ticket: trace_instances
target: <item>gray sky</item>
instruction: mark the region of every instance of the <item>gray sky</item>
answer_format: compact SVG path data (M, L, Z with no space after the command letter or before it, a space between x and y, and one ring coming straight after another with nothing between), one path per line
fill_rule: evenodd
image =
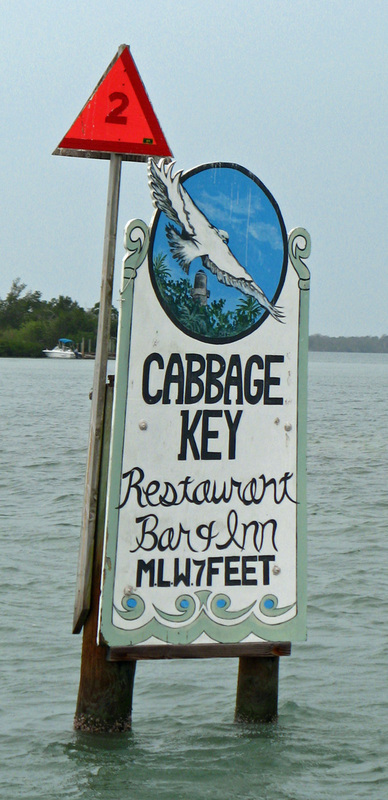
M39 289L46 300L64 293L88 308L99 299L109 161L56 157L50 155L69 128L122 42L128 44L179 169L216 160L236 162L251 170L264 182L279 204L288 231L297 226L306 227L312 236L312 254L307 262L312 274L310 332L334 335L379 335L388 333L388 296L386 230L388 222L387 147L388 3L384 0L230 0L142 0L103 0L57 3L46 0L1 0L2 22L0 35L2 112L0 297L5 298L13 279L19 276L32 290ZM123 163L116 273L120 272L123 227L128 219L139 216L149 223L152 213L144 164Z

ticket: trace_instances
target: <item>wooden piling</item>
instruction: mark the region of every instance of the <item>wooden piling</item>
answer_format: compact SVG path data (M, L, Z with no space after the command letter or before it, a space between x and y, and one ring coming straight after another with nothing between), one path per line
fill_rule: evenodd
M269 722L276 720L278 711L278 692L279 656L258 657L244 656L239 658L239 667L236 702L235 722Z
M109 732L130 730L131 725L132 701L136 662L107 662L107 647L96 644L103 547L103 542L109 450L113 396L113 379L106 388L99 485L96 534L92 574L91 607L89 615L84 625L79 689L74 722L74 729L89 732Z

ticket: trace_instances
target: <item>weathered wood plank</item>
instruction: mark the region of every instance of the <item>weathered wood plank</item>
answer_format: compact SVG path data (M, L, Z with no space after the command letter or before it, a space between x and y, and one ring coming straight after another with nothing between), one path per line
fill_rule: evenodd
M119 195L121 167L121 156L111 154L105 228L101 289L93 388L88 457L85 485L81 534L77 575L77 584L73 624L73 633L80 632L89 612L91 589L93 553L96 524L98 485L100 465L102 432L108 352L108 345L111 313Z
M158 645L108 648L108 659L115 662L120 661L126 661L168 659L219 658L249 656L254 656L264 658L270 657L287 656L291 654L291 642L264 642L260 643L184 645Z

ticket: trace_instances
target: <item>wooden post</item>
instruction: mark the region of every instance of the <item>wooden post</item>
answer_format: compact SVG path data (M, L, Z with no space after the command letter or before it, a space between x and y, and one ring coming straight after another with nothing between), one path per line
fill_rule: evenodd
M100 301L94 374L88 457L85 485L82 526L78 564L77 587L73 625L73 632L79 634L90 610L91 573L96 522L99 466L100 462L103 412L105 399L105 390L113 283L121 167L121 156L111 153L107 201Z
M131 725L132 697L136 665L136 661L128 662L110 662L106 660L107 648L96 644L103 548L103 543L110 436L113 398L113 379L106 388L101 465L99 477L99 486L96 533L92 574L91 609L84 626L79 690L74 723L75 729L90 732L109 732L130 730Z
M269 722L277 719L278 699L279 656L259 657L244 656L239 658L239 666L235 718L235 722Z

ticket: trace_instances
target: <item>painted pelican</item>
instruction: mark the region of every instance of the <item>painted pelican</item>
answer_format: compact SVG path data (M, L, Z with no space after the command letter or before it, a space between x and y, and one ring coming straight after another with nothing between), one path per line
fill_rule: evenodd
M184 271L188 274L191 262L197 257L201 257L204 266L217 277L218 281L227 286L231 286L256 299L260 305L266 309L276 321L281 322L283 315L280 309L272 304L250 275L234 256L228 245L228 234L224 231L217 229L198 208L180 181L182 170L172 173L175 162L164 158L157 163L151 158L148 162L149 185L154 206L164 213L173 224L166 225L166 234L171 252ZM173 225L179 226L180 232Z

